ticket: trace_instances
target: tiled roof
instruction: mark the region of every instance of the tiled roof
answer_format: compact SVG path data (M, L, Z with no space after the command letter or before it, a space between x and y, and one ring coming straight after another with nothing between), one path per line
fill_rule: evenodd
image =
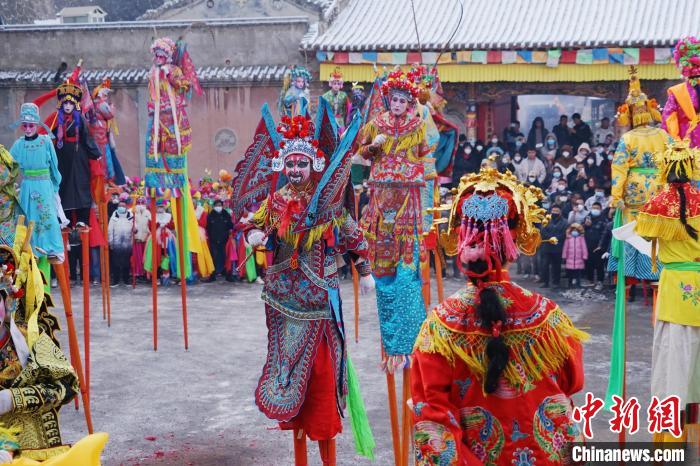
M670 46L683 35L700 35L700 1L695 0L398 0L350 0L323 34L312 40L302 43L302 48L329 51L407 51L420 49L441 51L456 28L455 36L449 44L449 50L568 48ZM415 5L417 26L420 42L417 37L411 4ZM464 18L458 28L461 13Z
M286 67L282 65L263 65L259 66L203 67L197 70L201 83L224 82L252 83L261 82L273 82L282 81ZM113 84L122 85L145 83L147 80L148 68L135 68L133 69L94 70L85 70L83 74L90 84L100 83L105 78L110 77ZM41 85L53 84L56 71L45 70L41 71L3 70L0 74L0 86L6 86L18 83ZM59 81L65 78L65 73Z

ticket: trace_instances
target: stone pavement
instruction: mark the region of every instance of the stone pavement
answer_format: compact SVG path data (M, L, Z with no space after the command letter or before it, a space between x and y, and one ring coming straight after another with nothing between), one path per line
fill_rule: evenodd
M184 351L179 287L173 286L159 290L159 352L152 351L151 291L149 286L139 285L134 289L124 286L112 288L112 325L110 329L102 319L100 287L91 287L91 403L95 430L109 432L110 440L103 456L105 465L187 465L206 466L251 465L291 465L293 461L291 433L281 431L257 410L253 395L266 353L266 331L263 305L259 298L261 284L232 284L220 281L188 287L189 334L190 350ZM386 398L386 381L379 368L379 334L374 299L372 295L361 298L360 343L349 343L349 352L357 369L377 447L375 463L355 455L349 423L345 422L337 447L339 465L393 464ZM586 390L602 398L607 386L613 306L613 294L547 291L572 317L579 326L592 334L585 348L586 387L574 400L579 405ZM649 394L652 331L650 323L650 310L639 296L638 302L628 307L628 394L638 397L642 405L642 431ZM72 404L62 409L62 426L65 442L75 442L87 433L82 411L76 412ZM354 335L352 282L343 281L346 323L349 335ZM594 439L612 441L617 437L608 431L606 414L594 419ZM82 344L82 293L79 287L73 289L74 311ZM448 295L464 284L461 280L447 278L444 286ZM320 464L317 446L309 444L310 465ZM68 349L66 331L61 333L63 348ZM521 281L524 286L537 290L531 282ZM642 440L649 438L648 434L638 434L636 438ZM63 310L59 306L56 311L63 321ZM400 383L397 379L397 392L400 396Z

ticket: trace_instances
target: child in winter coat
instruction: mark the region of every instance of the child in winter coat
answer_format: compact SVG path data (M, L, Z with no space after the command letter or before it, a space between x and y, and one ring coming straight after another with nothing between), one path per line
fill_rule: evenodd
M588 256L588 252L585 240L583 227L578 223L574 223L567 228L566 239L563 246L562 257L565 261L565 268L567 272L567 276L569 281L569 287L575 287L577 288L581 286L581 279Z

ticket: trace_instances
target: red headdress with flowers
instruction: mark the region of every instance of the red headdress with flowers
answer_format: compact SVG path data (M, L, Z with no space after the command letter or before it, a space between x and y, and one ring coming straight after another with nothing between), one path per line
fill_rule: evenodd
M279 144L279 149L275 151L275 157L272 162L272 170L278 172L284 170L284 162L287 157L293 154L301 154L311 159L313 171L318 172L322 172L325 168L326 163L325 154L319 148L319 142L314 139L314 127L310 120L303 116L293 116L295 117L283 116L277 130L282 137L282 139Z
M397 69L389 74L387 80L382 84L381 89L383 95L387 96L393 93L399 93L405 95L410 102L414 102L419 93L419 90L412 79L401 70Z
M673 55L676 63L685 79L690 81L692 85L696 85L700 79L700 39L690 36L681 39L674 48Z

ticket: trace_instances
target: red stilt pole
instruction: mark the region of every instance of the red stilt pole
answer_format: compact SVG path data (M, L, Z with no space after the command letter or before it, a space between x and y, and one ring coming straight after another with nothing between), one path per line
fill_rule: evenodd
M153 345L154 351L157 351L158 341L158 298L157 294L158 286L158 268L159 266L157 261L159 249L159 243L156 237L157 233L156 210L156 199L154 195L151 199L151 273L152 295L153 319Z
M294 466L308 466L308 458L307 451L306 436L303 430L299 429L293 429L294 441Z
M411 435L410 437L411 423L410 418L412 414L409 409L407 402L410 397L410 368L403 368L403 383L402 406L402 427L401 460L403 466L408 466L409 462L409 455L411 443Z
M336 456L335 439L328 440L321 440L318 442L319 446L319 451L321 458L323 466L336 466Z
M63 270L66 282L68 287L66 291L61 288L61 293L64 304L64 309L66 309L66 298L70 304L71 299L69 267L68 266L68 237L69 233L67 229L63 229L61 233L64 245L64 261L60 264L53 264L55 268L60 266ZM74 368L77 368L79 362L82 369L82 361L75 361L75 354L71 348L70 354L71 364ZM76 410L79 410L79 401L76 396L74 400ZM82 370L79 377L83 378ZM63 286L59 281L59 287ZM56 272L57 280L58 282L58 275Z
M182 306L183 324L185 351L188 349L188 335L187 308L186 287L185 264L184 237L185 233L183 230L185 210L183 207L184 203L182 197L175 198L177 213L177 237L179 248L179 258L180 276L181 296Z
M68 330L70 354L71 362L78 376L88 431L92 435L93 429L89 397L85 380L78 342L78 339L73 318L70 291L70 287L66 273L65 268L62 264L53 264L54 271L57 277L62 297Z
M108 327L112 326L111 325L111 299L110 276L110 263L108 239L108 221L107 216L108 210L107 205L106 199L102 206L105 218L106 219L104 223L103 230L104 237L108 244L105 247L105 265L104 267L105 271L104 280L106 292L107 308L107 317Z
M84 228L80 231L82 246L82 269L83 293L84 329L85 375L85 383L88 399L90 395L90 294L89 271L89 228Z

